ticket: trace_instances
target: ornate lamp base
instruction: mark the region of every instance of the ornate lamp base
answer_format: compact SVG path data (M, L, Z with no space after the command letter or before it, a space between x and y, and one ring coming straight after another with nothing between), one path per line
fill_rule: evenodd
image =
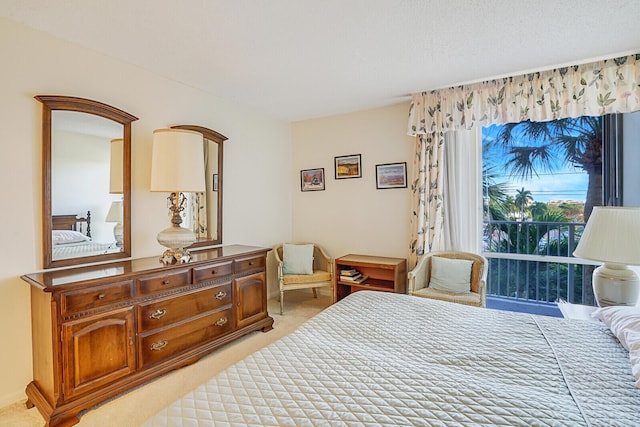
M166 265L190 262L190 253L186 248L197 241L196 233L191 230L181 227L182 219L180 214L184 209L186 198L184 194L175 192L171 194L168 198L171 214L171 226L157 234L157 242L168 248L160 258L160 262Z
M640 292L640 280L637 274L624 265L609 264L605 264L595 269L592 278L594 294L596 301L600 307L613 306L613 305L632 306L636 305Z
M124 230L122 222L118 222L114 227L113 234L114 232L114 237L116 241L116 246L121 248L122 246L123 248L123 240Z
M186 263L190 261L191 255L187 249L166 249L162 255L159 260L165 265L169 265Z

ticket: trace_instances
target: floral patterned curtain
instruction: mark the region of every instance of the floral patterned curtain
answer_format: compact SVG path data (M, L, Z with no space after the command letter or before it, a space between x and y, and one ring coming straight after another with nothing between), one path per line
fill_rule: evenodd
M411 267L415 266L419 257L425 253L440 249L443 223L442 193L444 174L440 172L440 167L443 163L444 145L443 133L437 134L422 134L416 136L416 149L413 166L414 178L411 185L413 210L411 217L411 227L412 232L410 245L411 253L410 263Z
M631 112L640 110L640 53L627 56L590 63L438 90L413 94L409 114L409 135L416 135L416 156L414 163L412 230L411 240L412 266L424 251L440 249L438 235L442 233L442 192L441 179L435 177L442 162L438 161L445 132L451 130L470 129L474 127L525 121L547 121L569 117L596 116L618 112ZM431 164L424 154L430 152L436 156ZM423 171L422 164L425 160L430 169ZM422 148L425 142L432 147Z

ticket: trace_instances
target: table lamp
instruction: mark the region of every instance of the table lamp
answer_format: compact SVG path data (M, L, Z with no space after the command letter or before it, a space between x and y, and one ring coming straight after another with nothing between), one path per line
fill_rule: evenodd
M154 131L153 138L151 173L151 192L169 192L168 202L171 218L171 226L157 234L157 241L162 245L168 248L159 259L165 264L172 264L188 262L191 257L187 248L197 240L195 232L180 226L182 222L182 212L185 208L186 198L184 192L201 192L205 191L203 135L199 132L177 129L160 129Z
M117 247L123 247L123 240L124 230L122 222L123 220L123 201L113 201L104 222L116 222L113 231L116 242Z
M594 207L577 246L573 254L577 257L590 260L603 262L604 264L594 270L592 281L595 299L599 306L624 305L636 305L640 291L640 280L638 276L628 265L640 265L640 208L622 207Z

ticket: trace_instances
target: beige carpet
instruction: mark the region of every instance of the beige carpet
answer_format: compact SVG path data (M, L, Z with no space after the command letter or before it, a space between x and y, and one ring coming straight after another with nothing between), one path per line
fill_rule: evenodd
M279 316L279 302L274 299L269 301L269 313L274 319L274 329L266 333L254 332L212 353L194 364L167 374L143 386L124 394L85 413L80 419L79 427L138 427L143 421L163 407L179 398L217 373L250 354L292 331L305 321L331 304L331 297L327 288L319 290L317 299L313 298L311 290L303 290L291 291L285 294L285 316ZM23 427L42 427L45 422L35 408L27 410L23 401L0 409L0 426Z

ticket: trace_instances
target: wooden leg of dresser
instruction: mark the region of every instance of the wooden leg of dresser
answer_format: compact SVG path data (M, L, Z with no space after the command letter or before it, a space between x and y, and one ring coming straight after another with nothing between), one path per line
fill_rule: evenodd
M273 325L274 321L273 318L269 317L267 317L266 321L265 319L266 324L260 329L263 332L267 332L273 329Z

